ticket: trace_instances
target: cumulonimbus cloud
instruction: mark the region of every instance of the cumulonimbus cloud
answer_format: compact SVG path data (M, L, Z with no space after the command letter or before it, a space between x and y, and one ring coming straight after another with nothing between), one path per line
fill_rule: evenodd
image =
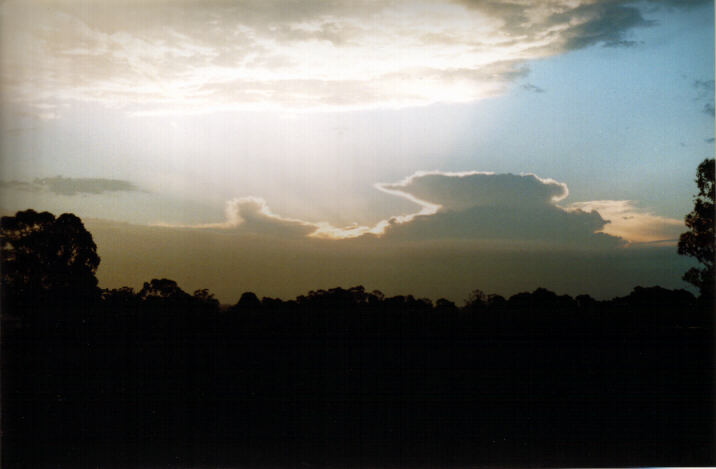
M555 203L567 197L569 193L567 185L549 178L541 178L533 173L513 174L496 174L492 172L476 171L454 172L428 171L419 171L397 183L389 184L377 184L378 189L388 192L397 192L417 200L427 200L448 210L461 210L480 205L488 205L511 206L515 205Z
M376 183L375 188L387 194L409 200L416 205L415 211L381 220L371 226L357 225L337 227L327 222L314 222L283 216L272 212L264 199L254 196L232 199L226 203L226 218L223 222L189 226L193 228L226 230L235 229L242 233L250 233L281 238L353 239L362 237L383 238L396 241L455 240L487 241L505 244L554 246L584 249L618 247L630 242L673 242L673 233L681 222L638 210L628 201L602 201L575 203L565 206L560 205L569 195L567 184L532 174L499 174L478 171L456 172L421 171L395 183Z
M92 102L141 114L211 111L229 109L345 109L423 105L435 102L467 102L502 93L509 83L528 74L527 62L597 44L614 47L635 45L628 34L635 28L651 25L639 7L629 0L453 0L384 0L367 2L308 0L293 2L273 0L246 0L239 2L98 2L89 4L72 2L30 2L9 0L0 5L0 29L8 40L0 41L0 69L8 71L1 79L3 99L24 103L42 118L55 119L61 114L61 105L73 102ZM654 0L648 3L682 8L707 1Z
M385 236L392 239L417 240L456 239L566 246L584 248L616 246L624 242L618 238L598 233L606 222L597 212L568 211L557 205L569 195L566 184L550 179L541 178L533 174L498 174L483 172L442 173L437 171L417 173L396 184L386 186L398 190L421 200L428 200L440 207L432 215L415 217L410 223L399 224L390 223L384 232Z

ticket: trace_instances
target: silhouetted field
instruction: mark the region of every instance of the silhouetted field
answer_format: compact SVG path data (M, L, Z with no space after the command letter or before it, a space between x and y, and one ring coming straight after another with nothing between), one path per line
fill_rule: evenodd
M386 466L547 465L552 466L715 465L713 312L687 292L637 287L628 297L598 302L583 294L575 299L540 289L508 298L475 294L463 308L443 299L436 302L400 296L387 298L359 287L312 292L290 302L244 294L238 304L223 311L205 290L188 296L171 281L152 281L138 295L129 289L105 291L101 300L63 307L55 305L16 306L3 314L3 467L191 467Z

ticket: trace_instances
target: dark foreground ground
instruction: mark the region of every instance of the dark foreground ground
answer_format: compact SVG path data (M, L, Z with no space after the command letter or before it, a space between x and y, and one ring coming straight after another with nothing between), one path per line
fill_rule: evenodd
M619 301L600 303L584 297L578 301L541 291L508 300L483 299L461 310L444 301L436 306L407 296L385 299L354 289L336 289L287 302L265 299L221 312L205 305L168 301L115 301L74 309L46 307L4 315L2 353L2 468L223 467L403 466L408 467L519 466L669 466L716 465L714 446L714 357L713 314L687 295L661 290L643 290Z

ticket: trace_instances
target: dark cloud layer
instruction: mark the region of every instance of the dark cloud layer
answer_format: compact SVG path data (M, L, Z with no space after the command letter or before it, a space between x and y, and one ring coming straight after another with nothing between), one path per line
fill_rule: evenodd
M621 239L598 232L607 222L596 212L587 212L579 211L569 212L554 206L532 207L527 204L523 207L514 206L507 209L499 206L475 207L460 211L444 211L431 216L416 217L412 224L392 225L386 235L395 238L415 240L434 239L459 239L490 240L517 246L530 244L557 245L565 247L589 249L616 247L625 243Z
M691 266L689 259L678 255L673 246L663 247L593 250L550 247L543 249L525 249L520 246L480 244L470 240L413 241L384 238L360 238L338 242L306 238L280 238L236 231L232 235L214 230L191 230L162 227L149 227L91 220L84 220L95 239L102 261L98 273L101 286L106 288L127 285L139 287L150 278L172 278L189 291L208 287L225 303L235 303L242 291L254 291L257 295L289 298L313 289L362 284L368 289L379 289L390 295L413 294L434 299L444 297L460 302L475 288L504 295L533 290L540 286L562 293L577 294L587 292L600 299L626 294L635 285L660 285L670 288L685 288L679 276Z
M632 47L640 43L628 39L628 35L633 28L655 25L655 22L645 19L642 12L633 1L625 0L564 2L557 1L551 3L528 0L495 1L473 0L455 0L459 2L505 22L502 31L513 37L531 37L557 26L565 27L558 33L562 39L562 46L565 51L580 49L597 44L609 47ZM660 7L686 9L711 3L707 0L648 0L647 4ZM552 14L540 15L538 20L534 20L531 12L540 7L546 7Z
M627 35L632 28L654 24L644 18L640 10L627 1L589 2L557 2L553 5L552 14L542 15L536 21L532 19L531 11L540 6L550 7L542 2L522 1L507 2L501 1L461 0L458 1L491 16L505 20L503 31L516 38L538 34L557 26L566 27L558 33L561 37L561 47L566 51L580 49L599 43L609 47L632 46L636 43L627 39Z

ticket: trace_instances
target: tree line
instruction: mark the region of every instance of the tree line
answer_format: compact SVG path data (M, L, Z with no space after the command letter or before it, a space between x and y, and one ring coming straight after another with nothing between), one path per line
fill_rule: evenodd
M93 307L44 306L3 324L3 467L161 467L412 466L427 464L458 467L466 464L553 465L714 465L713 313L698 307L698 301L689 291L639 287L627 296L601 302L583 294L575 298L541 289L505 298L476 291L462 308L446 300L431 301L410 296L386 296L357 287L313 291L288 301L244 293L236 305L224 310L204 291L188 295L170 280L153 280L136 293L128 289L108 290Z
M703 262L685 277L701 288L698 298L688 291L636 286L629 295L600 302L587 295L560 295L542 288L506 297L475 290L462 305L407 296L387 296L360 286L311 291L288 301L244 292L233 306L223 308L207 289L187 293L172 279L152 279L140 288L98 289L95 274L99 261L93 239L76 216L24 211L2 219L2 467L269 467L531 465L582 466L715 465L713 292L705 282L713 272L713 228L697 219L710 213L697 204L689 227L693 234L682 238L679 249ZM713 203L713 185L706 184L702 204Z

